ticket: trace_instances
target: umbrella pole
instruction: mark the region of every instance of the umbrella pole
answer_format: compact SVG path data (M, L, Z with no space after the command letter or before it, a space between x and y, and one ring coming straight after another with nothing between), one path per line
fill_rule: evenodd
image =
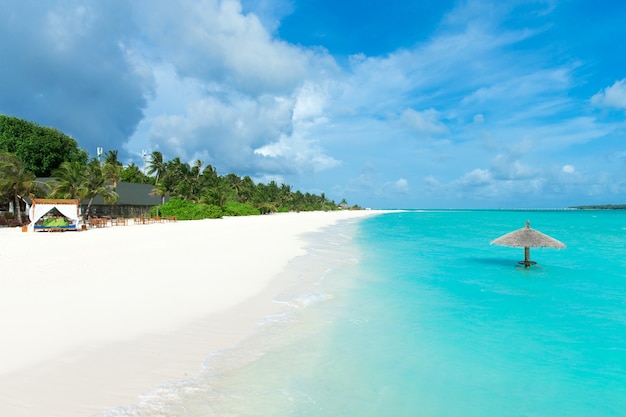
M532 265L537 263L535 262L530 261L530 247L524 247L525 260L518 263L523 264L524 264L525 268L529 268Z
M524 263L526 266L527 269L530 265L530 247L526 246L525 248L524 246Z

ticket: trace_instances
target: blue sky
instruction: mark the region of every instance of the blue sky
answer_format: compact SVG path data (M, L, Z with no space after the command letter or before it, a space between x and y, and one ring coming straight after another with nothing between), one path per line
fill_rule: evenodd
M220 174L234 172L261 181L285 182L304 192L325 193L329 198L376 208L468 208L563 207L582 204L626 203L626 53L626 3L603 1L465 1L195 0L181 1L159 0L0 0L0 112L57 128L77 139L79 145L94 155L97 147L119 150L122 161L143 165L140 152L160 150L167 159L201 160L216 167Z

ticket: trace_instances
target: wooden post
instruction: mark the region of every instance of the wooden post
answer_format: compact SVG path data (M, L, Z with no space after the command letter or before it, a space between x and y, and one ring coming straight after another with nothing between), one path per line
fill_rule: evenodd
M524 264L525 268L529 268L531 265L535 265L537 263L530 260L530 247L525 247L524 249L525 257L524 261L519 261L518 263L520 264Z
M528 267L530 263L530 249L529 247L525 247L524 250L525 255L525 259L526 267Z

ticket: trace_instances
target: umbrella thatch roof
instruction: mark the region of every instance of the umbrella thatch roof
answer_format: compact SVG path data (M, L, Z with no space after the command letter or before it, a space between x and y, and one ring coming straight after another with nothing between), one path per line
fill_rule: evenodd
M524 247L525 259L518 263L522 264L527 268L537 263L530 260L530 247L565 248L565 244L542 233L530 228L530 223L528 220L525 227L504 235L492 241L491 244L514 247Z
M565 244L530 227L530 223L528 220L525 227L504 235L492 241L491 244L513 247L538 247L561 248L565 248Z

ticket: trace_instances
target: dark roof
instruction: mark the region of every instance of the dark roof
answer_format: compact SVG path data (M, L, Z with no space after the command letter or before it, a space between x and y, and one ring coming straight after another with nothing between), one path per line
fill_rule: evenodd
M118 182L115 190L119 195L119 200L115 203L118 205L153 206L161 204L161 197L157 195L150 195L154 187L152 184L143 184L124 182ZM95 205L105 205L100 196L95 196L93 203ZM165 201L169 201L169 196L165 196Z
M161 204L161 197L157 195L150 195L154 187L152 184L142 184L126 182L117 182L116 192L119 194L119 199L115 204L121 206L155 206ZM100 196L96 196L93 201L92 205L105 205L105 204ZM49 178L37 178L37 181L44 182L48 182L54 180L54 178L47 177ZM165 202L169 201L169 196L165 195ZM86 200L80 203L83 204L88 204Z

